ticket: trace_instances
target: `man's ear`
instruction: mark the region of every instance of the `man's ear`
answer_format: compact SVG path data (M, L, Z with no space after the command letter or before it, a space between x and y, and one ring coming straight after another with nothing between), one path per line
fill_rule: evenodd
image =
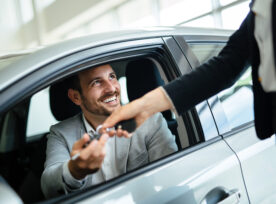
M81 99L79 91L72 89L68 89L68 96L70 100L74 103L79 106L80 104L81 106Z

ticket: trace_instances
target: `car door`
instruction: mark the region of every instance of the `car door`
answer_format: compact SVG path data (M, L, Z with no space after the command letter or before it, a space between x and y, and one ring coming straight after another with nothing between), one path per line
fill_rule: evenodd
M232 87L221 92L209 100L209 104L216 104L211 106L214 117L220 134L227 143L239 158L244 179L249 197L250 203L274 203L276 199L275 195L276 193L276 179L274 175L276 168L276 161L275 134L264 140L258 139L255 131L254 122L253 97L251 71L251 66ZM199 42L201 43L191 43L190 46L202 64L205 61L210 57L217 54L219 50L224 46L222 44L215 46L210 44ZM202 53L198 52L200 50L205 50Z
M178 131L182 148L179 152L172 155L136 171L123 176L116 182L111 182L109 187L102 191L97 191L92 197L87 194L87 198L82 201L82 203L181 203L215 203L220 202L239 203L249 203L242 176L239 162L236 156L223 139L219 136L209 108L204 102L196 107L198 111L200 120L203 125L200 125L193 116L195 112L191 111L178 118ZM191 68L187 60L173 38L168 37L164 39L167 48L170 52L171 58L178 67L180 67L178 74L189 72ZM168 70L161 70L165 76ZM204 132L203 136L200 132Z
M215 203L219 202L248 203L248 199L242 176L239 162L236 156L219 134L218 132L207 102L203 102L194 109L176 118L178 122L178 133L180 141L180 148L178 152L154 162L97 186L89 188L85 190L62 196L49 201L49 203L56 202L74 203L78 202L89 203L198 203ZM26 99L36 92L45 88L63 77L91 66L95 66L99 64L112 62L118 60L141 57L147 57L159 62L159 71L166 83L180 75L191 71L191 65L180 48L173 37L167 37L163 38L153 38L119 42L110 44L107 43L103 45L67 54L60 58L49 62L35 70L32 70L28 75L11 85L1 93L1 113L4 113L21 101ZM45 54L45 50L41 52Z
M240 127L237 127L229 132L224 134L223 136L227 142L236 153L240 160L247 189L251 203L275 203L276 197L276 179L274 173L276 169L276 160L275 135L263 140L258 139L255 131L254 124L246 125L241 124Z

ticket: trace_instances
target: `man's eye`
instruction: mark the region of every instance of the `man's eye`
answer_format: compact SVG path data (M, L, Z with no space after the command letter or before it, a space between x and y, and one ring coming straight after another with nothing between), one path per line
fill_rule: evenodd
M116 79L117 78L115 74L111 74L113 75L110 75L111 80L112 79Z
M93 80L92 86L95 86L100 85L100 81L99 80L95 80L94 82Z

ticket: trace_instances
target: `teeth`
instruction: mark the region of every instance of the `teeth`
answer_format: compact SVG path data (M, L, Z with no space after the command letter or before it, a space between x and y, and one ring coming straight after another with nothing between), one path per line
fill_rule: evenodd
M116 100L116 96L112 96L114 97L109 98L103 101L106 103L108 103L108 102Z

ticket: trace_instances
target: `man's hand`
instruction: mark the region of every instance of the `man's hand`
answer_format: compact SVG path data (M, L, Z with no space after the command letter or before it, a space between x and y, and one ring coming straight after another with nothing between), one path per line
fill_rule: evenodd
M85 146L89 141L90 139L88 134L86 132L82 138L74 143L71 154L71 157L75 156L74 155L79 153L79 156L74 160L70 160L68 164L68 166L69 170L73 177L79 180L85 178L86 175L96 172L101 166L105 156L105 144L109 136L107 134L103 134L100 138L99 140L94 140L89 143L85 148Z

